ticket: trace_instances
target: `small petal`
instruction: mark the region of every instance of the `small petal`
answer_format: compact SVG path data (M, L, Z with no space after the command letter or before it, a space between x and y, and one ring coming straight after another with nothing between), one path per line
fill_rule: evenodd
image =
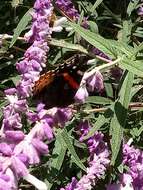
M7 130L6 132L5 130L5 135L8 140L11 141L19 141L23 140L25 136L23 132L21 131L17 131Z
M76 93L74 99L75 97L75 101L79 103L84 103L87 97L88 97L88 93L86 87L84 86L85 87L80 87Z
M33 146L36 148L39 153L43 154L47 154L49 152L48 147L47 145L38 139L34 138L32 141Z
M0 143L0 152L6 156L8 156L12 155L12 150L10 146L8 144L4 143Z
M29 173L27 168L23 162L20 161L22 160L20 160L16 157L13 156L12 159L12 166L18 178L19 176L19 178L25 176Z

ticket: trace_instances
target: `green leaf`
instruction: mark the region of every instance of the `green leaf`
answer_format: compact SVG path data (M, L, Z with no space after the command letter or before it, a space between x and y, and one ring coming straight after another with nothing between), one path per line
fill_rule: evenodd
M113 98L114 96L113 88L111 83L107 83L105 82L104 84L107 96Z
M127 43L120 42L113 40L106 39L99 35L100 34L94 33L92 32L86 29L85 29L78 25L74 23L70 23L71 27L73 27L75 31L81 35L84 39L95 47L99 49L104 52L104 53L110 57L114 58L120 55L126 54L127 56L131 56L134 51L134 48L126 44Z
M60 169L64 160L65 155L67 148L68 147L64 146L64 142L60 133L61 133L60 130L59 131L56 137L55 146L52 153L52 161L50 165L51 168L58 172ZM54 183L50 183L52 182L46 180L46 185L47 183L48 190L50 190L53 184ZM54 171L54 175L57 175L55 173ZM54 178L56 176L53 176L53 177Z
M98 34L94 34L96 33L91 32L88 30L83 28L76 24L72 23L69 24L74 28L74 30L77 32L87 41L95 47L99 49L109 56L115 57L114 56L114 50L112 48L112 42L111 44L110 40L105 39Z
M63 40L50 39L49 44L51 45L60 47L69 49L76 50L83 53L88 54L88 52L85 48L81 46L76 44L72 44L67 42Z
M116 102L114 106L114 115L111 121L111 129L110 127L112 137L111 142L111 148L112 152L111 165L114 165L117 158L118 157L121 146L123 134L123 129L125 125L126 121L127 114L127 110L129 105L131 93L132 85L133 85L134 75L131 73L127 73L127 72L123 75L125 75L125 79L124 80L119 94L120 96L119 101Z
M23 3L23 0L12 0L11 4L13 8L15 8L19 6L19 5Z
M138 86L134 86L131 91L130 101L133 97L133 96L137 94L143 87L142 85L136 85Z
M107 104L111 104L112 102L113 101L109 99L104 97L98 96L89 96L86 101L86 103L90 103L99 104L106 105Z
M135 47L134 50L135 48L134 55L135 55L139 52L143 50L143 42L141 43L140 44L140 45Z
M133 25L131 21L129 20L124 20L123 23L122 36L122 41L128 43L129 43L131 34L131 32Z
M90 130L88 134L84 137L82 138L85 140L89 139L90 137L94 135L94 133L100 129L103 125L109 122L109 118L107 117L109 112L112 112L109 110L107 110L104 115L99 115L99 118L98 116L97 120L94 125Z
M143 66L142 61L137 61L139 60L134 61L130 59L125 58L123 59L119 62L120 67L124 69L126 69L134 74L138 75L139 76L143 77Z
M93 21L88 21L88 24L90 27L91 32L98 33L98 25Z
M4 100L1 102L0 103L0 120L3 115L3 109L2 108L6 107L8 104L8 102Z
M135 10L139 2L139 0L134 0L136 1L130 1L127 8L127 14L130 16L133 10Z
M120 103L124 106L125 109L129 109L128 108L130 101L132 86L133 85L134 77L133 73L131 73L129 72L125 78L123 83L122 86L122 87L119 93L120 99L119 98Z
M30 14L30 12L34 9L29 9L22 18L16 28L14 32L14 34L10 44L10 48L13 46L17 39L20 35L23 30L25 29L29 22L29 20L30 22L32 18Z
M118 107L115 103L115 109L114 107L116 114L115 112L114 116L111 121L110 126L110 132L112 136L111 141L111 146L112 154L111 161L111 165L114 165L116 160L119 153L120 148L122 140L123 134L123 130L121 126L119 121L118 120L119 115L117 114L121 111L122 111L120 106L118 104Z
M78 156L75 150L73 145L72 144L71 140L65 128L61 134L65 143L65 147L66 145L68 149L72 156L73 160L77 166L81 168L82 170L86 171L86 168L81 161Z
M93 6L91 10L91 13L93 13L96 9L102 2L104 0L96 0L96 1Z

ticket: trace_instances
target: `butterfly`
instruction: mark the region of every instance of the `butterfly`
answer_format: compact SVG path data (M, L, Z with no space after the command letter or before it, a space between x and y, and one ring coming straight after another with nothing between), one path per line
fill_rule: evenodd
M74 103L74 97L76 92L78 88L84 72L86 71L88 67L87 62L87 56L81 55L77 54L79 55L75 55L63 63L58 65L54 70L52 70L48 71L40 76L39 80L35 82L35 84L33 88L33 95L35 100L41 102L45 104L47 108L56 107L64 107Z

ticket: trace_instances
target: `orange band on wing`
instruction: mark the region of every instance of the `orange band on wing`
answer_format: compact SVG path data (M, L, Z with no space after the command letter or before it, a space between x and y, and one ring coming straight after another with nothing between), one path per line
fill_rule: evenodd
M33 88L33 93L34 95L40 92L44 89L44 87L48 86L49 84L53 82L55 74L51 71L49 72L48 72L40 76L39 80L35 82L35 84Z
M79 85L68 73L64 73L62 74L64 78L69 84L73 89L78 89Z

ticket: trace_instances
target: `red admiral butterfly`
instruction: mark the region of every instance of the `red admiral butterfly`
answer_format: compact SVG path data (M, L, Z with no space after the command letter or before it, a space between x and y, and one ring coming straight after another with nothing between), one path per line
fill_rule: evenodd
M78 55L74 55L73 57L64 63L59 65L55 70L52 70L45 73L40 76L39 80L35 82L35 84L33 88L33 94L36 99L41 101L48 107L46 108L57 107L64 107L74 102L74 96L79 86L84 71L87 70L87 66L86 61L87 63L87 58L86 56Z

